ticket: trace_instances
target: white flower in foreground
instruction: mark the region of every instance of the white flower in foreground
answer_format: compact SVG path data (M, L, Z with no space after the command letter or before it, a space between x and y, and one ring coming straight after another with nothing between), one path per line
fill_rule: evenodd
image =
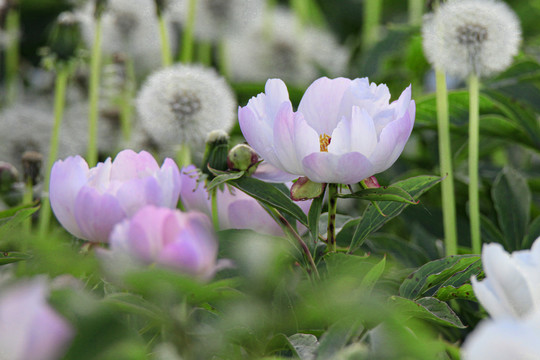
M231 128L235 120L236 101L232 91L226 81L212 69L199 66L176 65L156 72L149 77L140 90L136 100L137 109L140 116L141 126L150 136L160 149L171 151L170 156L175 155L174 149L180 144L186 144L190 146L193 152L199 150L201 157L207 135L213 130L220 129L227 131Z
M488 319L481 322L474 331L466 339L462 348L462 360L531 360L538 360L540 357L540 313L538 311L524 319L507 318L501 319Z
M445 70L450 74L465 78L472 73L481 76L485 76L502 71L511 64L513 57L517 54L519 45L521 41L521 33L519 19L509 6L505 2L494 0L451 0L441 5L436 12L425 17L422 31L424 52L429 62L437 68Z
M317 80L310 85L303 96L296 112L293 111L286 86L280 79L272 79L267 81L264 93L252 98L245 107L239 109L239 121L242 132L248 143L264 160L281 170L296 176L305 176L314 182L352 184L388 169L399 157L412 131L415 115L415 102L411 98L411 87L406 88L398 99L389 104L390 94L386 85L372 83L366 78L352 80L344 78L329 79L325 77Z
M2 287L0 294L0 359L13 360L55 360L61 358L74 334L71 326L49 306L46 299L48 294L47 284L44 278L38 278L31 280L18 282L6 288Z
M476 297L493 318L512 317L521 317L536 311L540 311L540 238L533 243L531 250L516 251L511 254L507 253L500 244L493 243L483 245L482 260L486 278L482 281L477 281L474 276L471 280Z

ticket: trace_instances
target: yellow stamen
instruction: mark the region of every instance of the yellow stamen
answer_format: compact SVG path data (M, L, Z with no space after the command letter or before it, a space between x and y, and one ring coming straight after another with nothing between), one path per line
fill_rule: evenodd
M328 146L329 146L331 142L331 138L329 135L325 134L321 135L319 135L320 145L320 151L323 152L328 152Z

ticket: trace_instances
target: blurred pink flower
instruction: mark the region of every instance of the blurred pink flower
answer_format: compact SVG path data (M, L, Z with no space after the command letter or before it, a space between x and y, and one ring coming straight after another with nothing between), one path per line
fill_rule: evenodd
M248 143L265 161L286 172L299 176L306 176L314 182L352 184L388 169L399 157L412 131L415 115L415 103L411 98L411 89L409 85L397 100L389 104L390 94L386 85L370 84L367 78L350 80L346 78L329 79L324 77L317 80L309 86L300 102L297 113L293 111L286 86L280 79L271 79L266 82L265 92L251 99L245 107L241 107L238 114L241 130Z
M216 270L216 262L218 247L217 241L210 221L206 215L198 212L192 212L184 213L177 209L161 208L149 205L139 210L131 219L127 219L116 225L113 230L110 237L110 247L112 254L128 255L132 259L147 265L154 263L166 267L177 269L186 273L203 278L210 278ZM104 261L108 261L112 258L103 258Z
M218 190L217 195L217 202L220 226L221 229L251 229L262 233L279 236L283 235L283 231L273 218L268 214L256 200L238 189L227 187L223 190ZM187 210L193 210L200 211L211 217L211 201L205 186L204 182L198 182L199 173L195 166L191 165L181 170L181 197L182 203ZM311 201L305 201L296 203L306 212L308 211ZM273 170L268 173L274 175ZM268 176L272 179L276 176ZM254 175L255 178L259 170Z
M111 231L115 224L132 215L142 207L149 204L171 208L175 208L179 199L180 187L180 175L178 167L173 160L166 158L161 169L155 159L147 152L143 151L136 153L131 150L125 150L120 152L112 162L110 158L91 169L82 157L77 156L57 161L52 168L50 186L50 200L52 209L58 220L70 233L79 238L95 242L107 242Z
M58 359L62 356L74 335L73 328L49 306L46 299L48 293L46 280L42 278L37 278L32 280L22 281L2 290L0 297L0 359L19 360L53 360Z

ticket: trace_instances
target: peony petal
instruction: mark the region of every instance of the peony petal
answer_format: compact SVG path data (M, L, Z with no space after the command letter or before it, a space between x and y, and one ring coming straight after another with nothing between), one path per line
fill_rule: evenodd
M302 98L299 105L298 110L304 117L308 125L314 129L318 135L331 135L341 118L338 113L342 97L351 84L351 80L346 78L341 78L331 79L324 77L316 80L309 86Z
M74 211L75 201L78 193L87 181L89 170L88 165L84 159L78 155L74 157L69 157L63 161L61 160L55 162L51 170L50 187L50 201L51 207L56 217L63 227L67 229L70 233L79 238L82 238L82 233L79 228L75 219Z
M163 203L160 184L158 182L153 176L140 179L136 178L122 183L116 193L116 198L124 213L129 217L133 216L136 212L146 205L152 205L159 206Z
M277 183L282 183L291 181L299 177L297 175L293 175L287 172L285 172L265 161L258 165L256 172L251 176L253 177L266 182Z
M96 189L85 186L81 189L75 201L75 210L74 212L76 221L81 231L83 239L95 242L107 242L110 234L115 224L123 220L126 216L117 199L113 196L109 194L100 194Z
M210 216L211 214L211 208L209 200L209 195L206 190L204 182L198 182L199 176L198 171L194 165L189 165L181 170L181 189L180 193L182 204L186 210L195 210L200 211Z
M368 159L363 155L357 152L346 153L342 155L338 155L326 152L314 153L304 158L303 163L304 169L307 177L314 182L327 183L332 183L351 184L356 183L374 174L372 165Z
M113 180L124 181L151 175L159 170L158 164L152 155L144 150L138 153L128 149L118 153L112 164L110 179Z
M294 114L289 104L284 104L277 115L273 130L274 136L274 147L276 156L281 164L281 168L287 172L297 175L304 175L302 167L302 159L309 154L319 151L319 140L318 135L306 122L301 114Z
M351 84L343 96L339 105L339 110L338 115L341 120L342 117L349 118L352 116L352 108L356 106L366 110L374 120L380 112L386 110L388 106L390 98L390 93L387 86L384 84L377 85L374 83L370 83L368 78L358 78L351 81Z
M395 162L402 152L405 145L408 140L413 128L415 115L415 102L411 101L409 105L409 110L404 116L389 123L382 131L380 135L379 142L369 158L373 165L376 173L379 173L386 170Z
M478 281L476 277L472 277L471 282L473 289L475 295L479 301L492 317L496 318L508 316L511 310L506 307L495 292L489 279L486 279L482 281Z
M181 181L180 171L177 164L171 158L166 158L163 163L160 169L155 175L161 190L161 201L160 205L170 208L176 208L180 197Z
M250 200L246 199L244 200L238 200L231 203L228 208L228 215L230 223L230 228L235 229L252 229L258 232L277 236L281 236L284 234L282 229L276 222L261 206L258 202L253 199Z
M344 154L350 152L358 152L367 157L371 155L377 144L377 136L373 120L366 110L355 106L352 110L352 114L351 118L343 118L338 124L331 137L331 142L328 148L328 152L335 154Z

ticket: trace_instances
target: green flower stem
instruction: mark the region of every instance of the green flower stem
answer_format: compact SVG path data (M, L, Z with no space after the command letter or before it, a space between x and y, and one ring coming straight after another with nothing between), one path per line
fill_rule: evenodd
M19 41L18 37L20 24L19 10L15 9L10 9L6 16L6 31L9 37L10 37L9 44L6 50L5 57L6 94L6 100L7 104L13 103L15 101L17 94L18 76L19 54Z
M95 30L94 39L91 56L91 62L89 88L89 114L88 137L87 159L89 167L94 167L97 163L98 152L97 147L98 135L97 137L98 123L98 109L99 87L101 64L101 40L102 34L101 17L97 17L95 20Z
M49 197L50 174L53 165L57 157L59 142L60 129L65 105L65 98L67 83L69 75L69 68L66 64L62 64L57 70L55 87L54 110L54 121L50 144L49 155L46 169L45 170L43 185L43 194L41 200L41 205L39 223L39 234L42 239L47 234L50 221L51 211Z
M120 99L120 118L122 134L125 141L129 141L131 137L131 122L133 106L132 105L133 93L136 81L135 77L135 73L132 60L128 58L125 63L126 75L126 82L124 87L123 87Z
M198 43L197 50L197 58L198 62L206 66L211 66L212 60L212 44L208 41L203 41Z
M33 203L33 186L32 181L31 179L27 179L24 190L22 202L23 205L28 205ZM32 218L31 216L24 220L23 225L24 230L28 233L31 233Z
M455 205L453 172L452 163L452 154L450 140L450 127L449 120L448 99L446 83L445 72L437 68L436 73L436 94L437 114L438 128L439 150L439 156L441 176L446 177L441 183L444 236L446 255L456 255L458 243L457 240L456 215Z
M378 40L378 34L379 36L378 28L380 23L382 10L382 0L364 0L363 23L362 34L362 38L363 50L365 51L372 47Z
M472 252L475 254L481 254L480 222L479 201L479 191L478 187L479 181L479 175L478 171L479 165L479 80L477 74L472 74L469 78L469 159L469 209L471 236Z
M328 184L328 214L327 237L327 243L329 252L336 252L336 237L335 230L336 218L337 206L338 184Z
M409 24L412 25L417 25L415 26L421 25L422 21L423 12L424 0L409 0L408 3L408 16Z
M162 14L157 16L158 18L160 33L161 42L162 60L163 67L167 67L171 66L173 62L172 55L170 47L170 43L169 36L166 23Z
M196 10L197 0L189 0L188 9L188 16L186 24L183 35L182 44L181 59L180 59L182 63L188 63L192 62L193 56L194 39L193 41L194 34L194 30L196 14Z
M211 195L210 193L211 199L211 203L212 221L215 231L219 231L220 227L219 226L219 216L218 212L217 195L217 188L215 188L211 190Z
M230 79L229 65L227 59L227 52L226 43L224 39L221 39L218 45L218 49L219 69L222 76L226 79Z

